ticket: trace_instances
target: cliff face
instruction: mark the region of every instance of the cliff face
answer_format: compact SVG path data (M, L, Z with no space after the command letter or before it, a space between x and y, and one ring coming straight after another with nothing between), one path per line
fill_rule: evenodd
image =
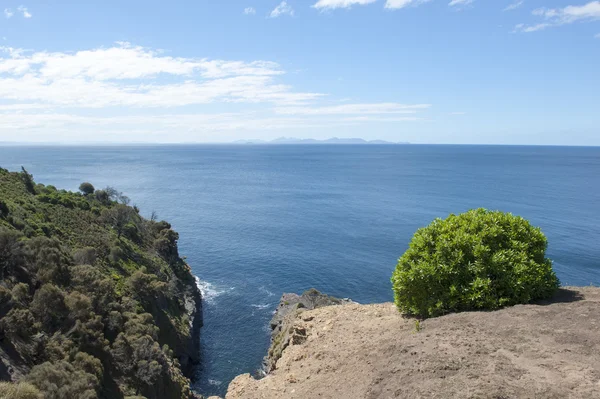
M199 332L202 325L201 295L189 267L179 255L177 245L178 235L167 222L144 219L122 194L111 188L96 190L90 185L82 185L82 193L74 193L35 183L28 172L12 173L0 168L0 380L32 384L44 398L114 398L135 397L180 399L193 397L189 386L194 367L199 361Z
M299 311L285 317L280 330L302 332L301 339L291 339L271 373L261 380L256 380L247 374L239 376L230 384L226 399L312 398L509 398L600 398L600 288L587 287L562 289L552 302L516 306L492 312L472 312L452 314L423 321L402 317L393 304L331 306L307 311Z
M303 342L306 337L306 330L295 328L293 322L298 315L303 312L327 306L347 304L352 302L350 300L337 298L321 293L315 289L309 289L301 295L290 293L283 294L273 317L270 323L271 331L271 343L269 351L263 362L263 368L264 374L269 373L275 369L277 362L281 356L282 352L291 344L298 344Z

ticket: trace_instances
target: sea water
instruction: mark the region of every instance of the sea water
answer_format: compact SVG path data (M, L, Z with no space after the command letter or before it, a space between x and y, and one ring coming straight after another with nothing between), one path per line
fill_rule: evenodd
M81 182L88 181L100 188L110 185L127 194L146 217L154 211L180 233L180 254L190 263L204 295L204 327L202 331L202 362L195 388L205 394L223 394L232 378L239 374L258 370L269 345L269 320L282 292L299 292L314 287L326 293L364 303L392 301L390 277L398 258L406 249L414 231L436 218L478 207L508 211L524 217L543 229L549 240L548 253L563 284L578 285L600 285L600 148L484 146L356 145L176 145L167 146L84 147L74 146L0 146L0 166L17 171L22 165L40 182L75 191Z

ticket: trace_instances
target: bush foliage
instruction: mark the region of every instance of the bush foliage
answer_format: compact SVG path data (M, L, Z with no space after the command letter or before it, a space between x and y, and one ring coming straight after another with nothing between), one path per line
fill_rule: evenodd
M509 213L477 209L458 215L450 215L446 220L436 219L428 226L417 231L411 241L408 249L399 260L392 277L396 305L401 312L421 317L432 317L454 312L473 310L490 310L511 305L528 303L534 300L549 298L558 288L559 282L553 270L551 261L544 256L548 241L540 229L532 226L527 220Z
M15 348L6 356L15 356L14 362L24 362L30 371L20 384L0 384L0 397L29 398L117 398L134 397L181 399L190 398L189 380L182 374L178 359L188 359L184 349L191 330L182 296L196 285L187 265L177 254L177 236L168 223L142 219L137 210L128 206L129 199L111 187L96 192L88 182L81 185L81 193L74 193L35 183L28 171L12 173L0 167L0 335L3 345Z

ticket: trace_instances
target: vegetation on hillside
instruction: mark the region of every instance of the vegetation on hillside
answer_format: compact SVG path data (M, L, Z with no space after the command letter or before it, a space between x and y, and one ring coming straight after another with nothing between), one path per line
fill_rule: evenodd
M199 298L188 266L179 256L177 246L178 236L167 222L143 219L135 206L130 208L128 199L112 188L97 190L89 183L82 183L79 194L36 183L26 170L15 173L0 168L0 380L13 380L19 383L0 383L0 394L16 398L82 399L91 398L191 398L188 379L182 374L179 359L188 354L181 353L192 332L184 298L191 293Z
M526 220L508 213L476 209L460 215L451 215L445 220L437 219L428 226L417 231L411 241L409 248L399 260L392 277L396 305L403 313L424 317L432 317L451 312L474 310L490 310L510 305L521 304L551 297L559 287L559 282L553 270L551 261L544 256L548 241L539 228L534 227Z

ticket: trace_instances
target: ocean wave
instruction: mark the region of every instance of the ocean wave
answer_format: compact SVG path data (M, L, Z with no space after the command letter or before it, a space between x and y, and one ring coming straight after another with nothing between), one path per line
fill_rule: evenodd
M222 384L222 381L210 379L208 379L208 383L211 385L213 385L218 386Z
M231 287L223 289L215 286L209 282L201 280L197 277L195 277L197 287L201 292L203 300L208 303L213 303L216 298L223 294L233 290L236 287Z

